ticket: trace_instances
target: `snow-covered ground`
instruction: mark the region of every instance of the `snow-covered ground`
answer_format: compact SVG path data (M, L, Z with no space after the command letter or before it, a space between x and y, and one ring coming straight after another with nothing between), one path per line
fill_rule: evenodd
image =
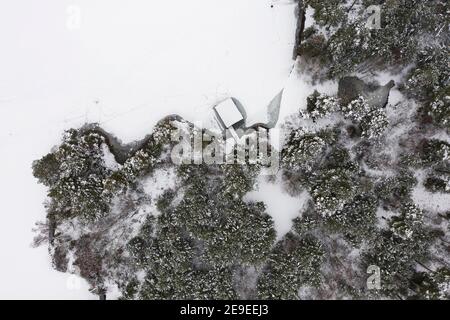
M45 188L37 184L31 173L31 162L47 153L53 145L58 143L63 130L81 125L86 122L98 122L125 142L141 138L148 133L159 119L166 115L176 113L191 121L201 120L216 102L229 95L237 97L251 113L267 105L288 80L293 63L291 58L296 24L293 3L270 0L174 0L170 1L126 0L16 0L0 2L0 38L2 42L2 52L0 58L0 146L2 153L0 172L1 215L0 232L0 251L2 255L0 270L0 298L38 298L75 299L96 298L89 294L83 281L52 270L46 248L32 249L30 245L33 237L31 230L35 221L44 219ZM306 92L300 90L302 82L291 76L289 86L299 94L286 93L281 112L283 116L297 109Z
M174 168L167 169L158 169L150 176L143 180L143 188L146 195L150 197L154 201L145 209L152 212L156 215L160 214L156 206L155 199L157 199L164 194L164 192L171 189L174 190L179 182L177 180L177 176L176 172Z
M417 178L418 182L417 186L413 189L412 193L412 197L415 203L422 209L427 210L433 213L445 212L450 210L450 194L444 193L434 193L427 191L423 185L423 180L424 182L426 176L424 171L420 170L416 172L415 177Z
M306 208L306 204L310 198L309 194L306 190L299 196L294 197L289 195L283 188L279 181L271 182L264 179L264 176L261 176L258 182L257 190L252 191L245 195L244 200L254 202L263 202L266 206L267 213L272 217L277 235L277 240L281 240L291 229L293 224L293 218L301 217L302 209Z

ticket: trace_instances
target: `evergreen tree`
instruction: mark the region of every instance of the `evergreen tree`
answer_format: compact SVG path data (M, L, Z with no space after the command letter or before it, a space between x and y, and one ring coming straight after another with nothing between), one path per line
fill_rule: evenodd
M373 196L361 194L355 197L353 201L346 204L342 210L338 210L335 214L327 218L326 219L326 226L332 231L342 234L350 242L356 245L363 241L370 241L375 236L376 230L375 224L376 220L377 200Z
M302 239L289 232L275 247L269 258L268 263L258 281L258 293L260 298L265 299L298 299L300 286L304 285L319 286L321 279L321 273L320 269L323 258L323 250L320 242L316 239L307 237Z
M320 159L324 154L326 147L326 143L324 139L317 135L311 134L303 134L301 130L297 130L292 132L285 146L282 151L282 164L285 168L296 171L303 170L309 171Z
M105 146L105 139L99 133L87 131L68 130L64 135L62 144L52 153L47 155L39 161L34 162L33 167L33 173L39 180L49 188L49 197L53 200L54 214L59 218L65 218L79 216L85 219L96 219L107 213L109 209L110 198L103 193L104 189L104 180L111 173L105 166L102 146Z

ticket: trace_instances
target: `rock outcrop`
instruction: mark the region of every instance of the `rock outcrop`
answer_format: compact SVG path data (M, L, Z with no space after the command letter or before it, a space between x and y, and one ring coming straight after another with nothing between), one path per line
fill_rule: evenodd
M392 80L383 86L372 84L367 84L362 80L357 77L344 77L339 81L338 96L342 105L346 105L360 96L364 97L367 102L371 107L378 108L383 108L387 105L390 91L395 85L395 82Z
M297 22L296 32L295 39L295 43L293 53L293 58L295 61L300 54L300 47L303 37L303 32L305 28L306 14L306 9L304 4L302 0L296 0L297 4L296 12Z

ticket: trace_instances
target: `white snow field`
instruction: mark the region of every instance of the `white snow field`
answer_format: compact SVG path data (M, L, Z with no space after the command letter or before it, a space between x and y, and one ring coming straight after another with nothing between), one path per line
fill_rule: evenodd
M30 247L33 236L31 230L35 221L44 219L46 191L32 176L31 163L47 153L60 139L63 130L81 125L86 122L97 122L126 142L141 138L150 132L155 123L165 115L176 113L191 121L200 121L215 103L229 96L236 96L251 113L267 105L286 83L293 65L292 52L296 23L294 13L295 4L287 1L263 0L174 0L170 1L126 0L16 0L0 2L0 37L2 44L0 59L0 146L1 150L0 185L2 221L0 225L0 298L95 299L88 292L86 282L52 270L46 247L35 249ZM282 106L282 115L298 109L301 101L290 95L288 107ZM300 92L302 81L289 85Z
M293 224L293 219L300 217L310 197L307 191L302 192L300 196L296 197L290 196L283 188L280 181L270 182L264 179L264 177L260 177L257 189L246 194L244 199L249 202L264 202L267 212L272 218L274 222L274 227L276 231L277 240L281 240L291 229Z

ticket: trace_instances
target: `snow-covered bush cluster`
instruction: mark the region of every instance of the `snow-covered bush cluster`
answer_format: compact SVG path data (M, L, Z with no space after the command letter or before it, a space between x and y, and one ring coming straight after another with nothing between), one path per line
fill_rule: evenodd
M307 98L307 110L309 115L312 119L316 119L321 118L339 110L339 105L338 101L335 97L331 97L325 94L321 94L316 90L312 95Z

